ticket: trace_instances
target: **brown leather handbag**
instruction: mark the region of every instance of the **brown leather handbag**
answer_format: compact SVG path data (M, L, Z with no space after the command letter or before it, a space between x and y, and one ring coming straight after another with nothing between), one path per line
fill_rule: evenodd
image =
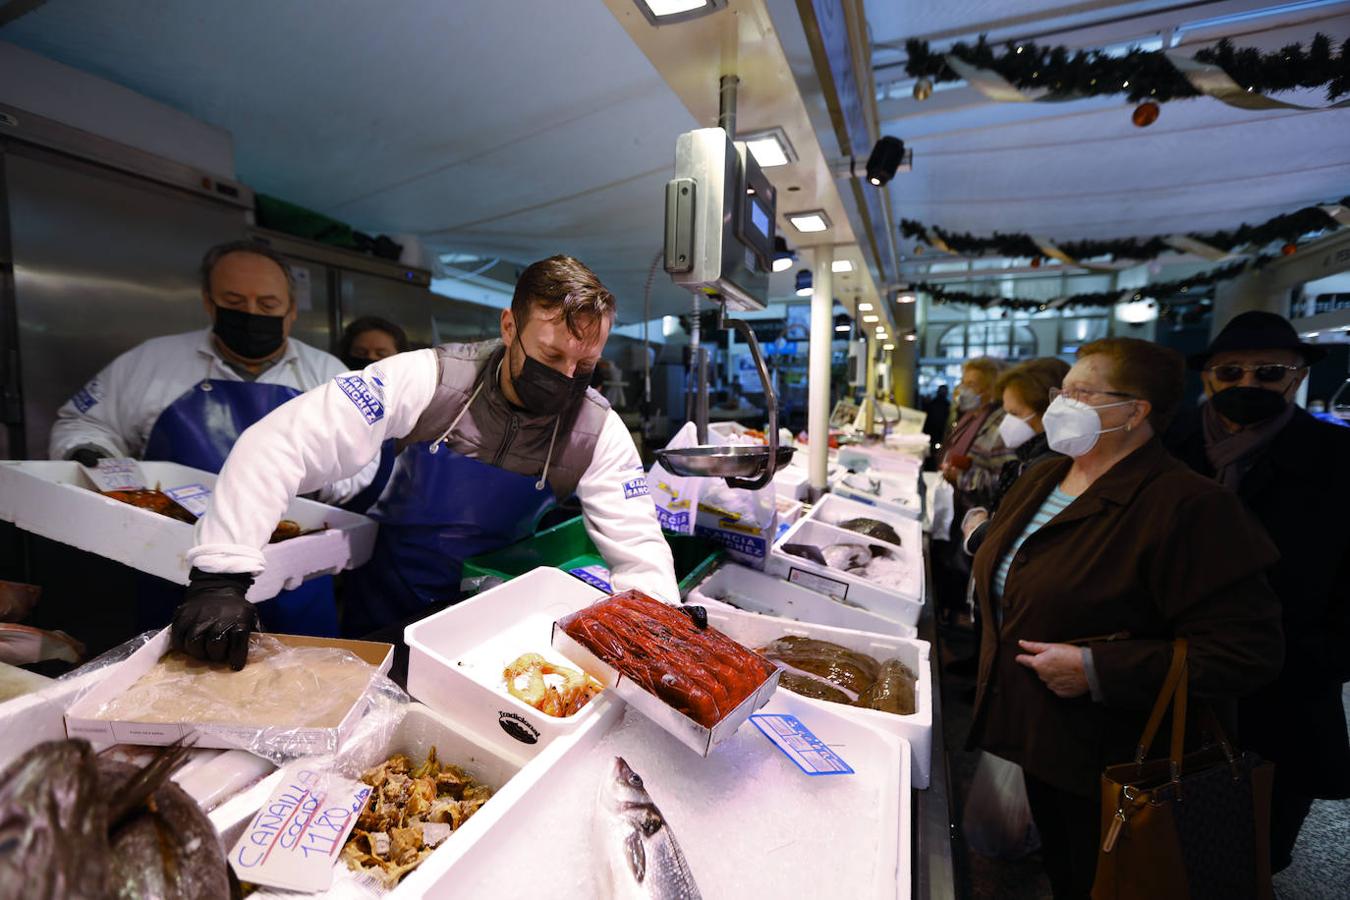
M1235 753L1211 711L1204 716L1218 741L1217 745L1183 756L1187 701L1186 640L1175 642L1172 661L1132 762L1107 767L1102 778L1102 838L1092 894L1093 900L1162 900L1167 897L1188 900L1267 900L1273 896L1269 855L1270 794L1274 767L1250 753ZM1169 757L1145 761L1170 701L1173 715Z

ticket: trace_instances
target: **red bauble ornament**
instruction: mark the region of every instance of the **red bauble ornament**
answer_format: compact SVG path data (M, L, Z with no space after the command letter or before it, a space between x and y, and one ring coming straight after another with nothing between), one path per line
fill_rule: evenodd
M1297 247L1295 243L1290 242L1283 245L1281 249L1282 256L1290 256L1297 252Z
M1160 113L1160 109L1157 103L1149 101L1139 105L1132 113L1132 121L1134 125L1141 128L1146 127L1154 123L1158 118Z
M1030 264L1032 268L1039 268L1042 263L1042 259L1039 257L1033 257Z

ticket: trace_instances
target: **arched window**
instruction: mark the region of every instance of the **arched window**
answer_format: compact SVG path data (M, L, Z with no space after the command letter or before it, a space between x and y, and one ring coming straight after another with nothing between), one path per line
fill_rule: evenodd
M969 359L984 356L1005 359L1023 359L1035 357L1037 353L1037 342L1034 334L1028 326L1004 321L988 321L955 324L947 329L939 338L938 353L940 357L952 359Z

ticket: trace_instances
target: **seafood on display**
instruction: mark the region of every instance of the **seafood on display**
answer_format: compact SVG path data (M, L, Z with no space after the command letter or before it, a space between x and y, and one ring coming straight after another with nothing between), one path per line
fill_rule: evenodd
M865 517L859 517L840 521L837 527L898 546L901 546L901 538L892 526L879 520Z
M433 745L424 762L417 766L406 754L397 754L361 775L361 780L374 789L341 853L350 869L372 877L390 889L416 867L480 808L494 794L491 788L478 782L457 766L440 763Z
M910 569L892 550L880 545L865 545L858 543L842 542L822 546L806 543L786 543L781 546L785 553L805 559L827 567L846 572L883 587L899 591L905 590L910 581Z
M198 517L160 489L127 489L101 492L103 496L189 524L195 524ZM326 523L318 528L307 531L298 523L293 520L283 519L278 524L269 539L269 543L277 543L307 534L314 533L328 529Z
M168 779L189 752L181 743L164 747L144 768L95 755L87 741L77 739L43 742L23 753L0 774L0 821L4 822L0 845L0 896L32 898L92 897L191 900L226 897L230 894L225 850L209 818L188 794Z
M615 670L705 728L711 728L753 693L775 673L773 664L712 628L694 621L696 607L673 607L634 590L611 596L559 621L563 631Z
M537 653L527 653L521 655L504 669L503 676L509 693L543 713L556 717L566 717L575 714L603 689L599 682L579 670L552 663ZM546 677L554 677L555 683L546 682Z
M620 757L615 757L601 780L596 817L596 836L604 852L607 864L609 895L614 900L702 900L689 866L669 825L648 792L641 777Z
M831 642L787 634L757 651L784 669L779 682L780 686L804 696L901 715L909 715L916 711L915 690L916 675L897 658L879 662L872 657Z

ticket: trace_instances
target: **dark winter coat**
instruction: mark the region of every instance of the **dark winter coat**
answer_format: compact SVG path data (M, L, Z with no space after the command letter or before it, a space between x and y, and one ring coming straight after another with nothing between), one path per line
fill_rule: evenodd
M1276 681L1245 700L1239 707L1240 743L1277 763L1281 779L1305 795L1329 799L1350 797L1350 747L1342 698L1343 683L1350 681L1350 467L1350 430L1318 420L1300 408L1269 444L1239 485L1238 495L1272 539L1282 556L1269 573L1270 583L1280 601L1286 645L1285 667ZM1198 472L1211 477L1215 474L1206 456L1199 414L1178 423L1170 435L1172 452Z

